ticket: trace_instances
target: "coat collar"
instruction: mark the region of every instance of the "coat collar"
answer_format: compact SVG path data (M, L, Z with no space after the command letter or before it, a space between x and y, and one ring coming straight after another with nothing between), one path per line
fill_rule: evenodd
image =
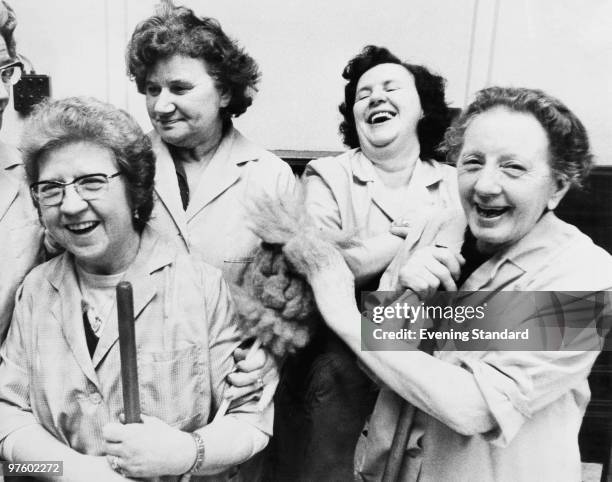
M421 185L428 187L440 182L443 178L443 173L438 163L431 160L423 160L419 158L416 162L414 172L410 183L417 182ZM364 155L360 149L355 149L350 159L351 169L354 177L360 181L365 183L379 180L374 168L373 163Z
M391 220L398 220L403 214L398 208L396 202L389 197L397 194L390 194L380 180L375 170L373 163L358 149L354 151L350 160L353 176L359 181L367 184L371 199L385 214ZM407 195L408 197L422 200L430 187L440 182L443 178L443 173L441 168L436 162L428 160L421 160L420 158L416 161L414 169L408 188Z
M469 277L461 288L462 291L476 291L485 287L492 290L503 289L524 274L542 265L542 259L549 256L563 244L567 236L567 225L557 218L553 212L546 212L529 232L521 239L501 252L496 254L482 265Z
M160 199L171 215L175 223L187 240L187 222L195 216L205 207L239 180L241 176L241 166L249 162L258 160L260 155L258 148L239 133L235 128L231 127L222 140L215 154L207 167L195 192L190 193L190 202L186 212L183 210L173 160L167 146L155 132L150 133L155 153L157 157L156 190Z
M84 374L99 388L95 369L118 339L117 315L115 310L104 330L93 357L90 357L85 341L85 336L81 313L81 295L74 269L74 257L68 253L64 253L51 262L51 268L47 277L57 295L51 309L52 316L62 325L64 336ZM134 314L136 322L142 311L156 295L158 287L150 275L173 263L175 254L172 249L157 238L150 228L145 228L142 235L139 250L135 260L128 269L124 279L132 284L134 299Z

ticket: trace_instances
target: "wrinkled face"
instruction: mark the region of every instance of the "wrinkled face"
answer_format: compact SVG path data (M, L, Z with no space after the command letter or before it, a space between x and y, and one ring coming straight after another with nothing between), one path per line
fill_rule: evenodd
M0 81L0 129L2 125L2 120L4 111L8 105L10 98L11 89L11 85L7 83ZM14 60L9 54L4 38L0 34L0 67L8 64L13 62Z
M380 148L403 143L407 137L412 138L416 135L417 124L422 115L422 109L412 74L402 65L389 63L377 65L364 73L357 83L356 98L353 110L357 133L362 148Z
M230 98L228 94L221 93L217 87L213 78L208 74L205 62L199 59L176 55L158 61L148 73L145 88L147 110L154 128L164 141L174 146L191 148L204 144L212 133L219 133L223 130L220 109L228 105Z
M464 144L457 162L458 183L462 205L467 217L470 229L476 238L479 249L484 252L494 252L513 244L530 232L546 209L554 210L570 185L563 179L556 178L550 166L548 136L538 120L531 114L512 111L504 107L497 107L476 116L470 123L465 131Z
M108 189L101 193L97 199L86 201L79 196L73 185L66 187L62 203L55 206L40 206L41 219L53 238L75 257L76 261L86 271L99 274L111 274L123 271L129 265L138 249L139 237L132 223L131 209L129 205L124 177L121 175L109 180ZM39 165L39 181L49 181L70 182L78 177L91 174L101 174L112 175L120 170L111 151L88 141L69 144L53 149L42 158Z

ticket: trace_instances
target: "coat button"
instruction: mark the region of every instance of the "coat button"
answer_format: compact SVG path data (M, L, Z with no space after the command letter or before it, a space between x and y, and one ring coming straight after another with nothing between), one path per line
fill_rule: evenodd
M95 404L100 404L102 401L102 397L100 393L96 392L90 394L90 401Z

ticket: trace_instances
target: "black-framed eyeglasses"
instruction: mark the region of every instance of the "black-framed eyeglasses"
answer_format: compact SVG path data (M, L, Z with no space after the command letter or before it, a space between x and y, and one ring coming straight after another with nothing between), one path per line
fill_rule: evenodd
M60 205L64 199L66 187L73 185L76 192L83 200L88 201L94 200L99 198L107 192L109 181L123 173L118 172L110 175L98 173L81 176L68 183L57 181L41 181L30 184L30 190L33 197L41 206L53 206Z
M23 63L19 61L15 61L0 67L0 78L3 83L10 85L15 85L21 78L23 71Z

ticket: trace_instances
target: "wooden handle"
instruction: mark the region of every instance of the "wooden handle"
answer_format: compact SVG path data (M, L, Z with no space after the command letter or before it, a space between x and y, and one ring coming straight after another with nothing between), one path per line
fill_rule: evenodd
M135 337L134 317L133 296L131 283L123 281L117 285L116 289L118 316L118 325L120 352L122 385L123 393L125 423L141 423L140 410L139 388L137 366L137 355Z
M411 429L414 416L414 407L410 404L404 401L401 408L399 419L397 424L392 442L390 451L383 475L382 482L395 482L399 480L399 474L405 454L409 436Z
M414 406L405 400L402 402L398 422L396 426L389 454L383 475L382 482L397 482L402 468L409 436L412 428L416 410ZM400 299L405 303L413 305L417 305L419 301L418 295L410 290L406 290ZM422 341L419 346L419 349L429 354L433 352L435 341Z

